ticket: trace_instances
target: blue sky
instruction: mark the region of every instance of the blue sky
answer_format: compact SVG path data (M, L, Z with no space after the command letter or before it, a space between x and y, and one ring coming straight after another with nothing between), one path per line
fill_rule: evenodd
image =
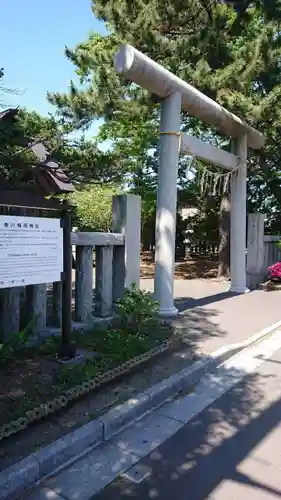
M105 35L106 31L104 24L96 19L91 10L91 0L0 0L0 17L1 21L0 38L0 67L4 67L5 74L4 81L5 86L18 89L22 95L5 95L5 101L8 106L19 105L38 112L44 115L53 110L46 98L46 91L67 91L70 79L75 77L74 67L67 59L64 54L65 46L73 47L78 43L86 39L90 31L97 31Z

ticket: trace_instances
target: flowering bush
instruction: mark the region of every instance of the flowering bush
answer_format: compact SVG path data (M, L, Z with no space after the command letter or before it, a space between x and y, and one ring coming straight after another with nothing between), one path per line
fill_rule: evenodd
M268 268L268 276L270 280L281 280L281 261L278 261L278 262L272 265Z

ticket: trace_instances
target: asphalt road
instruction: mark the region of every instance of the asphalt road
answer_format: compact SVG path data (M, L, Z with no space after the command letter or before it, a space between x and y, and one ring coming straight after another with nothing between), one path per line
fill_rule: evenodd
M147 457L143 458L130 470L98 494L93 496L91 500L144 500L148 499L173 500L272 500L281 499L281 349L269 359L261 364L255 373L249 374L233 388L192 419L175 434L156 449Z

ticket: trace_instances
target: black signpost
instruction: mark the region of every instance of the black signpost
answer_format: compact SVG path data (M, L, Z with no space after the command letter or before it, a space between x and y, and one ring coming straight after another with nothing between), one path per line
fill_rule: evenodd
M66 200L63 203L62 215L63 237L63 268L62 291L62 339L61 348L58 354L63 359L70 359L75 357L76 351L75 343L71 342L72 322L72 256L71 233L72 226L71 221L71 208Z

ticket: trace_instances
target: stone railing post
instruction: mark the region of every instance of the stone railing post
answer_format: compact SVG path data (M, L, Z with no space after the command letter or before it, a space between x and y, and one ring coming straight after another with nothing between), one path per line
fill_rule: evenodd
M249 289L256 289L263 280L264 276L264 271L263 267L264 263L264 214L260 213L254 213L248 215L248 226L247 249L247 285Z
M76 272L75 295L75 317L76 321L83 322L88 320L92 316L93 308L93 246L88 245L82 246L78 245L76 248Z
M140 273L141 229L141 198L137 195L129 194L127 195L119 195L113 196L112 205L112 231L116 233L122 233L125 237L125 286L129 287L134 283L139 287L140 279Z
M112 289L113 281L112 271L113 267L113 246L96 246L96 296L95 300L96 304L96 312L97 316L106 317L110 316L112 312L112 305L113 293Z
M114 246L113 249L113 277L112 275L113 285L112 283L113 289L112 291L113 295L113 302L115 302L119 299L123 299L125 288L125 245L121 246Z
M2 336L2 340L8 340L10 334L19 332L20 328L20 306L21 288L17 287L7 289L1 289L0 292L0 340Z
M46 330L47 303L47 288L46 284L39 284L37 285L32 285L26 286L25 299L25 306L26 316L27 322L35 320L35 325L32 331L38 336L42 331Z
M61 327L62 321L62 283L61 281L59 282L54 282L53 284L52 297L52 321L55 327Z

